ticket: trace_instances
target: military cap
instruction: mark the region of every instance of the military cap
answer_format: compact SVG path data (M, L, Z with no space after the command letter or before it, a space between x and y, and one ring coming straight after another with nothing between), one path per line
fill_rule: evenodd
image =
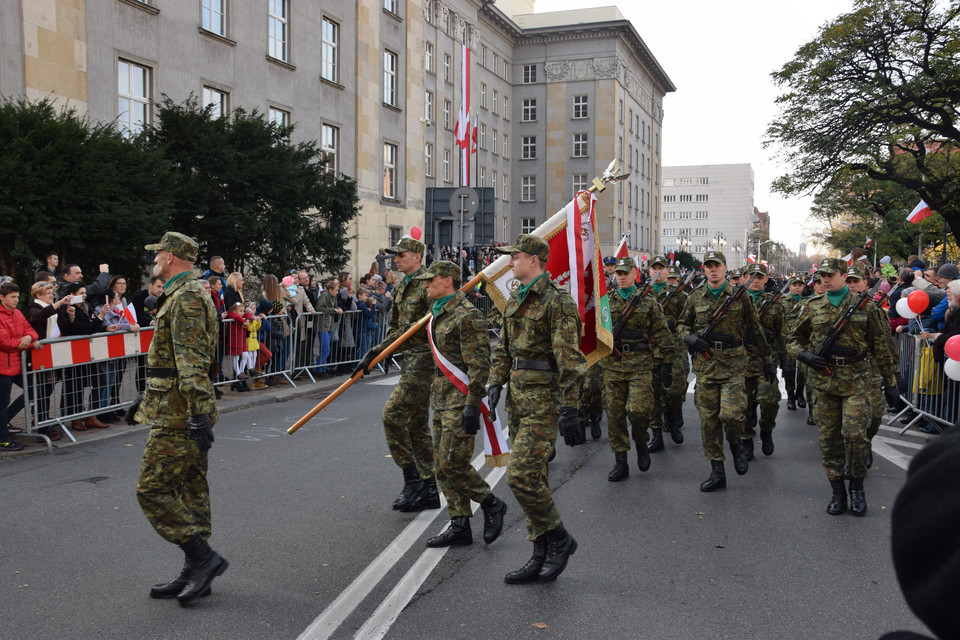
M649 262L650 266L657 264L664 266L669 266L669 261L662 255L657 255Z
M636 268L636 264L633 259L627 256L617 258L615 272L629 272L631 269Z
M497 251L502 254L512 254L518 252L523 252L538 257L542 263L548 259L549 253L549 245L543 238L530 234L519 234L512 245L498 247Z
M606 265L615 265L617 260L616 257L612 256L607 256L603 258L603 263Z
M744 276L750 275L754 273L758 273L765 276L769 274L768 269L764 264L758 262L748 265L743 271Z
M415 277L416 280L427 280L436 277L451 277L459 282L461 278L461 268L456 264L449 261L440 260L432 262L431 266L426 271L420 275Z
M729 278L734 279L739 278L741 277L741 273L740 269L736 269L729 270L728 273Z
M791 284L799 283L801 284L805 284L804 280L798 275L794 275L790 277L789 282Z
M715 262L726 265L726 260L724 254L719 251L709 251L705 254L702 262L705 264L708 262Z
M681 274L679 270L676 266L670 266L667 277L670 278L680 278Z
M831 274L839 272L845 272L847 268L846 262L838 258L824 258L817 266L817 271L822 273Z
M386 252L392 254L396 254L404 252L411 252L423 255L425 252L425 246L423 243L408 236L405 236L400 240L396 246L384 249Z
M162 237L159 243L151 244L144 246L145 250L152 251L166 251L183 260L194 262L196 259L199 247L196 241L189 237L181 233L175 232L166 232Z
M846 278L850 278L863 279L864 277L860 269L850 266L846 271Z

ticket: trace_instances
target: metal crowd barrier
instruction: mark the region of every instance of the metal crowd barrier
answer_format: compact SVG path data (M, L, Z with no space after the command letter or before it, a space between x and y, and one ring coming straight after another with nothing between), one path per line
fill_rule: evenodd
M932 341L915 335L902 333L895 336L900 356L901 373L906 383L906 388L901 390L901 397L907 405L895 416L896 420L911 412L916 415L899 431L901 435L911 428L925 421L940 431L955 424L960 414L960 382L949 379L944 373L942 365L934 361Z

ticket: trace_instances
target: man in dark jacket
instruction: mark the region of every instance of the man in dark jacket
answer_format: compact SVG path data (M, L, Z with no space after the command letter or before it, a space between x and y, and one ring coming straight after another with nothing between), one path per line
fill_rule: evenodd
M93 301L102 300L111 279L108 264L101 264L99 267L100 274L94 282L86 286L86 296ZM61 280L57 282L57 291L56 298L59 299L66 295L68 286L74 283L82 283L83 276L81 268L75 264L69 264L64 267Z

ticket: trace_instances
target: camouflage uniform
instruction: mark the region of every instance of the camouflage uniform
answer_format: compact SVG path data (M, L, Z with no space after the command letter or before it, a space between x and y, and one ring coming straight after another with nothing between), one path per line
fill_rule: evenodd
M491 493L490 487L471 464L476 436L466 432L461 425L463 407L467 405L479 407L486 393L484 385L490 371L490 344L487 334L487 325L478 309L467 300L463 292L458 291L431 321L431 331L435 347L444 357L469 376L469 395L465 395L437 368L430 397L433 410L434 452L437 463L437 480L448 502L447 506L450 518L471 516L470 500L482 503Z
M756 435L757 413L758 406L760 413L759 424L761 432L770 432L774 429L781 399L778 381L770 382L762 375L762 367L765 362L772 362L775 366L786 360L784 309L778 303L768 305L763 317L759 319L767 342L772 351L768 359L761 358L749 348L750 362L746 385L748 402L743 439L751 439ZM758 311L765 301L772 299L775 295L768 293L763 293L753 301Z
M599 361L588 367L580 385L579 396L579 416L582 423L588 423L592 417L599 421L603 408L602 399L603 373Z
M435 369L425 331L418 331L396 350L404 355L403 368L400 378L385 405L382 416L387 445L395 463L403 470L416 463L421 479L434 478L435 467L429 421L430 390ZM372 348L379 353L430 311L431 305L426 295L423 282L415 278L426 270L422 267L413 274L404 278L394 289L392 311L388 330L380 344ZM423 253L422 244L405 237L398 246L391 248L388 252L412 251Z
M610 446L615 453L630 451L630 445L626 425L628 416L632 429L632 437L638 448L646 446L649 439L649 429L655 422L654 387L660 385L659 364L673 360L674 342L659 304L649 295L640 300L628 320L615 347L622 355L611 354L599 362L603 368L603 405L607 413ZM617 289L609 298L611 321L617 324L628 303L620 293L623 289Z
M794 298L792 294L788 292L780 299L779 304L783 311L784 318L783 325L784 334L787 335L792 331L795 325L804 301L802 297L798 300ZM784 380L785 388L789 394L793 394L799 391L799 395L803 393L803 374L800 368L800 363L788 358L787 361L788 367L793 366L794 375L784 374ZM799 278L791 278L791 282L797 281L802 282Z
M809 385L812 392L814 417L820 431L820 445L822 462L831 481L843 479L846 445L850 452L852 477L856 479L866 478L866 463L869 450L868 432L873 410L869 388L876 385L872 372L872 359L876 362L887 386L895 385L895 369L883 341L889 328L870 307L855 313L846 329L841 333L827 357L833 372L830 376L811 367L807 371ZM794 359L801 350L814 351L828 334L836 320L857 300L857 295L849 291L838 307L832 305L826 294L813 296L805 306L787 343L788 352ZM836 364L836 357L856 360L843 365Z
M209 414L211 426L217 422L218 413L212 384L207 374L216 352L218 329L218 317L211 298L197 282L192 272L187 271L170 278L158 300L154 335L148 352L146 390L135 416L136 421L151 427L140 470L136 492L141 509L160 536L172 543L182 544L198 535L205 539L211 536L210 502L207 480L208 452L200 450L188 431L188 416ZM181 234L165 234L165 238Z
M739 445L742 434L747 401L744 386L744 379L748 366L747 352L741 341L747 336L753 349L761 359L768 357L771 351L764 337L753 304L742 298L732 304L728 312L715 331L713 338L707 337L708 342L729 344L722 349L711 348L709 360L699 353L693 355L693 370L697 380L694 401L700 416L705 459L713 461L725 461L722 443L724 433L730 445ZM714 312L735 291L731 283L725 283L718 299L713 297L706 283L690 294L677 323L677 335L684 336L697 331L709 322Z
M690 294L685 291L676 292L678 285L668 284L655 297L663 305L666 295L671 294L663 310L669 329L674 337L674 349L672 374L672 385L668 388L654 384L654 402L661 408L663 415L663 421L671 428L679 428L683 424L682 411L682 406L686 398L690 368L690 364L687 352L683 347L682 337L677 335L676 330L677 321ZM669 276L673 277L674 269Z
M533 282L522 304L516 292L512 294L505 308L501 336L494 354L489 384L502 386L509 382L509 394L507 399L512 447L506 478L508 484L526 516L528 538L532 541L561 525L560 515L549 491L547 459L558 435L559 407L577 407L580 380L586 370L586 361L579 348L582 329L577 306L568 293L553 282L548 271ZM550 363L550 370L515 367L516 359Z

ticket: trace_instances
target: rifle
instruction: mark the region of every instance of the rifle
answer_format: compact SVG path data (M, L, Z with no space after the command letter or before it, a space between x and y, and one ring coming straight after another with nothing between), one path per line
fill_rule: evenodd
M623 355L616 346L619 342L620 335L625 327L627 321L641 300L648 295L652 289L653 279L649 278L643 288L635 293L629 298L621 316L612 329L613 340L614 342L613 353L619 357Z
M707 338L725 317L731 305L736 301L742 298L750 284L756 279L759 274L754 272L747 283L738 285L733 292L715 311L712 317L705 327L698 333L700 337L706 340ZM711 360L709 352L703 352L704 359Z
M672 297L683 290L690 282L693 278L693 272L691 271L687 276L678 286L675 290L670 291L666 294L661 302L661 306L665 309L669 303Z
M841 317L836 321L828 334L814 352L818 356L826 358L828 352L839 337L849 324L852 317L856 312L863 309L869 301L872 301L878 290L883 280L881 278L871 290L861 292L854 304L850 305ZM824 367L824 375L831 376L833 371L828 367Z
M789 280L772 298L768 299L762 303L758 311L758 317L762 318L766 312L772 305L776 304L789 289Z

